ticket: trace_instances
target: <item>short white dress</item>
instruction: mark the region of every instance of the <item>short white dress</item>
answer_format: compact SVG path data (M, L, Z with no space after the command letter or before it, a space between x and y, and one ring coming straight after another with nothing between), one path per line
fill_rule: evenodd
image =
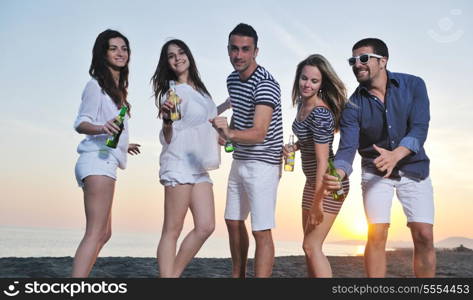
M218 143L218 134L209 121L217 116L217 109L215 104L209 96L201 94L188 84L178 84L175 89L177 94L181 99L181 112L182 116L181 120L174 121L172 125L173 129L171 142L168 144L165 140L163 131L160 132L160 141L162 146L162 150L160 156L160 167L159 172L160 182L166 186L174 186L177 184L194 184L202 182L207 182L212 183L208 173L209 170L213 170L218 168L220 164L220 146Z

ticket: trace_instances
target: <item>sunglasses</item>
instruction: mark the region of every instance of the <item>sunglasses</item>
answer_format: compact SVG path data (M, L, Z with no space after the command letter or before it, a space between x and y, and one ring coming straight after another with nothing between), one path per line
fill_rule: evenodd
M359 56L349 58L348 61L349 65L352 66L356 64L356 61L358 58L361 64L367 64L368 62L371 57L379 58L383 58L383 56L371 53L367 53L369 54L363 54Z

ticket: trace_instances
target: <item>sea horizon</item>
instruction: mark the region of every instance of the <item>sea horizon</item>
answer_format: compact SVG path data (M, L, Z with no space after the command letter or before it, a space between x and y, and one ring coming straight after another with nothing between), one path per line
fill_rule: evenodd
M1 226L0 231L0 257L55 257L74 256L77 247L83 235L84 229L74 228L21 227L17 226ZM155 257L160 235L152 232L116 231L100 253L99 257ZM325 241L323 249L326 256L363 256L365 240L343 240L341 241ZM200 258L230 258L230 251L227 238L213 234L204 244L195 257ZM275 256L297 256L304 255L302 248L302 241L275 240ZM461 237L451 237L436 243L436 248L452 248L460 246L461 242L444 242L453 239L465 240L464 246L472 248L473 239ZM412 241L389 241L387 250L391 251L400 248L412 248ZM250 239L249 258L254 258L254 241Z
M27 227L13 226L1 226L0 231L0 257L53 257L74 256L77 247L83 235L84 229L68 228ZM111 239L104 247L100 253L99 257L121 257L125 256L136 257L154 257L159 240L160 235L150 232L119 231L121 232L114 232ZM227 238L213 234L204 244L195 257L202 258L230 258L230 251ZM324 251L327 256L352 256L361 255L364 248L364 245L354 245L325 242ZM304 255L302 248L302 241L289 241L275 240L275 256L293 256ZM249 258L254 257L254 242L250 238Z

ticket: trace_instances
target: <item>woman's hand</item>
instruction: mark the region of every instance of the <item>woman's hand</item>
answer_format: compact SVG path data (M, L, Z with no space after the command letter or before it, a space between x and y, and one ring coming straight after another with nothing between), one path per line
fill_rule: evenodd
M133 143L130 143L128 147L128 151L127 152L131 155L135 155L140 154L140 149L138 148L142 146L141 145Z
M311 209L310 209L305 230L305 234L307 234L314 230L316 226L322 223L324 218L323 213L322 202L320 201L316 201L318 202L314 202L314 203Z
M290 152L294 151L294 152L299 150L298 143L298 142L291 146L287 144L283 146L283 154L284 160L288 156Z
M172 101L166 100L161 106L161 110L163 119L170 119L170 112L174 107L174 103Z
M283 149L283 157L286 158L287 158L290 152L295 151L294 146L286 145L284 145L282 151Z
M114 123L115 119L116 118L113 118L105 123L102 127L101 129L101 133L110 135L117 134L119 133L120 129L121 128Z

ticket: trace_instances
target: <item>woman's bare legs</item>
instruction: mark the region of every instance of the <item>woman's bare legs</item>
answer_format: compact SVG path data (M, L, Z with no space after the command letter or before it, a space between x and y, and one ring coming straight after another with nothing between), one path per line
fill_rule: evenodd
M332 277L332 272L330 264L327 258L322 251L322 246L324 241L334 222L336 215L327 213L324 212L323 221L310 232L306 234L306 225L309 214L309 210L303 209L303 224L304 234L303 249L305 254L309 277Z
M212 184L205 182L192 185L177 185L174 187L165 187L165 213L162 233L157 252L158 262L161 277L179 277L183 270L195 255L209 236L214 231L215 221ZM177 241L181 233L188 208L190 208L193 215L194 225L194 229L188 233L182 242L179 251L176 256Z
M214 200L212 188L212 184L205 182L201 183L195 184L192 191L192 197L190 207L193 216L194 228L187 235L182 242L175 260L174 267L174 276L176 277L180 276L184 269L201 248L204 243L214 230L215 226L215 217Z
M91 270L101 249L111 237L111 213L115 184L115 180L106 176L92 175L84 178L84 201L86 220L86 232L78 247L74 258L71 277L87 277Z
M174 273L174 264L176 253L177 241L181 232L187 211L190 204L192 189L192 185L186 185L166 186L165 189L164 218L161 236L158 246L157 255L160 277L173 277Z

